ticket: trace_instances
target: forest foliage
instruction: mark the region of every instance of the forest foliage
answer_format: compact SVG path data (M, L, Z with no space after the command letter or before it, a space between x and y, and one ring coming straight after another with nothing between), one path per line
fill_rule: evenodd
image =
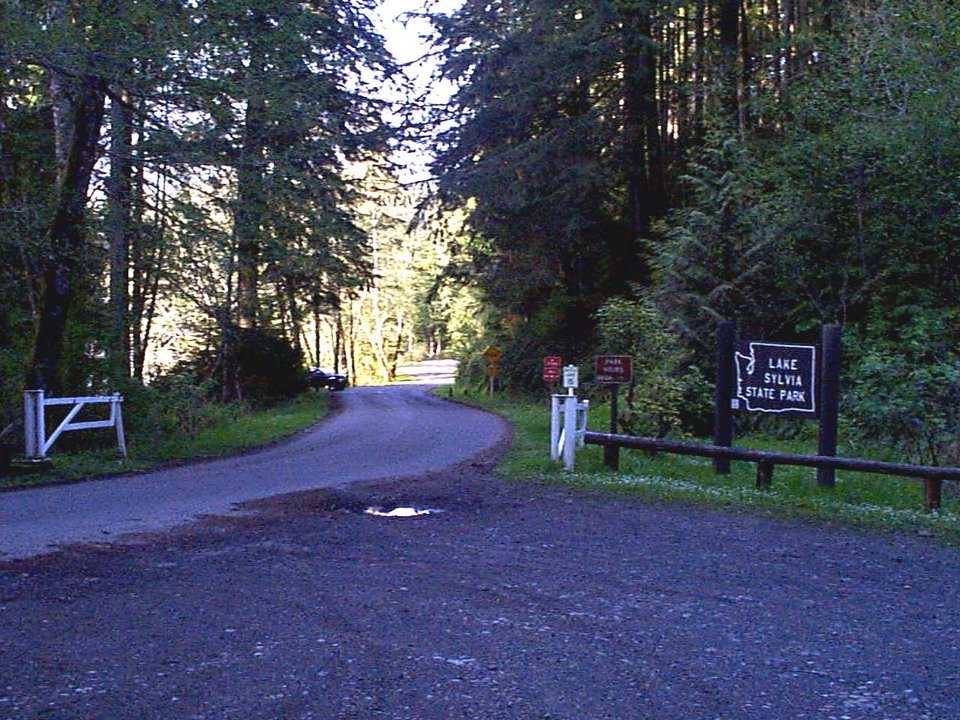
M605 348L641 357L639 387L647 431L694 429L705 420L704 404L683 395L711 374L716 323L734 319L742 337L788 341L818 341L821 324L840 323L845 334L844 419L851 440L899 448L902 455L935 463L960 461L958 293L960 289L960 79L960 7L945 0L631 0L497 2L466 0L458 11L436 18L443 76L461 83L452 104L435 112L450 121L436 137L441 150L435 164L441 200L451 207L470 207L468 260L500 315L491 331L505 347L521 346L527 362L504 368L510 382L535 385L540 356L557 353L581 363Z
M390 380L401 360L426 353L473 355L493 341L504 349L504 383L537 388L543 354L583 363L601 349L642 357L628 407L631 428L656 433L702 429L709 412L715 326L720 319L735 319L742 337L816 341L822 323L841 323L845 340L843 419L850 441L878 444L924 462L960 462L960 242L960 8L948 0L469 0L447 12L431 0L414 13L432 23L435 76L456 88L448 103L416 103L429 95L408 87L371 20L377 0L124 0L0 0L0 424L15 426L24 387L176 394L191 408L200 400L257 403L293 392L299 367L324 364L360 379ZM390 155L406 137L431 147L434 182L410 187L399 180ZM410 92L403 109L376 89Z
M122 390L138 412L128 414L133 425L166 427L143 416L153 408L172 407L173 425L189 429L188 409L212 402L255 404L274 401L302 390L305 364L349 372L355 381L391 379L402 356L447 349L459 327L473 320L456 307L471 300L437 278L447 250L429 228L408 232L424 192L400 185L388 156L400 131L384 119L405 83L374 24L376 0L329 0L291 3L268 0L1 0L0 5L0 313L0 429L16 437L25 387L75 395Z

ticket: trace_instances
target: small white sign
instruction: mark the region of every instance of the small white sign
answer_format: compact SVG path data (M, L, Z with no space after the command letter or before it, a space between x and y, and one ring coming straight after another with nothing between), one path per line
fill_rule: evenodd
M579 385L579 370L577 365L568 365L563 368L563 388L577 388Z

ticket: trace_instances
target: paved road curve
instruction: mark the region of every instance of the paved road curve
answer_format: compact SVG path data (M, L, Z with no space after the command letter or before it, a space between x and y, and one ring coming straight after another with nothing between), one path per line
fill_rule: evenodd
M292 441L254 454L161 471L73 485L0 493L0 560L23 558L49 551L57 546L79 542L101 542L126 534L162 530L191 521L201 515L230 513L236 504L285 493L434 471L462 462L496 444L507 432L505 424L494 416L430 397L427 383L385 387L352 388L336 396L343 406L342 412ZM446 366L428 365L407 369L425 383L442 381Z

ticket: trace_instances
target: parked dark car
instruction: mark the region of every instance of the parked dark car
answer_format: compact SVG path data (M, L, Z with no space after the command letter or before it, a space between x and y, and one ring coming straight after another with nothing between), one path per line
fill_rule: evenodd
M328 388L334 391L342 391L348 386L348 376L344 374L329 373L319 368L311 368L308 372L308 384L313 388Z

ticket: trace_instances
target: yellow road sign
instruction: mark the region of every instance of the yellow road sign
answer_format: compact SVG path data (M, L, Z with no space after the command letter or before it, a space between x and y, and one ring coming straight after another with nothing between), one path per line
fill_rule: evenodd
M483 352L482 357L490 364L499 363L502 358L502 351L495 345L491 345Z

